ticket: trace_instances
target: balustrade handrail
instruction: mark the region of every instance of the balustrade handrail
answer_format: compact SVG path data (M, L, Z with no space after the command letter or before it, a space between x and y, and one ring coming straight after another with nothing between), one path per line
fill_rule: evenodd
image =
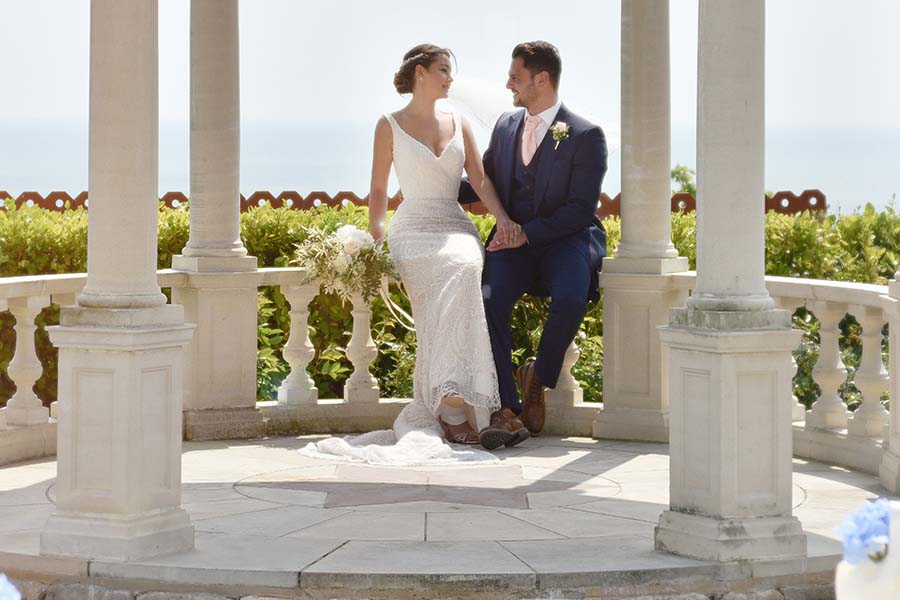
M883 302L881 296L888 294L888 286L855 282L812 279L777 276L765 276L766 288L772 297L831 302L863 307L880 308ZM672 273L670 276L676 289L690 290L694 288L696 283L696 271Z

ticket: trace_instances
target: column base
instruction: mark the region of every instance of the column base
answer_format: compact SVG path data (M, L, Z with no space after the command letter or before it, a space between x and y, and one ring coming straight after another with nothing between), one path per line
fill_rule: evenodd
M670 510L663 513L655 530L655 549L697 559L724 562L744 560L784 560L805 558L807 553L807 540L799 520L795 517L760 517L720 519L704 515L692 514Z
M221 257L174 255L172 261L172 266L174 270L198 273L228 273L257 271L258 263L256 256L229 256Z
M593 426L594 436L603 438L667 443L669 434L669 402L666 384L667 363L666 354L660 340L658 327L667 323L669 310L673 307L684 306L688 291L676 288L668 274L688 270L688 258L621 258L618 253L611 259L604 259L604 271L601 276L604 293L604 404Z
M120 517L86 513L57 512L50 516L40 536L40 553L46 556L79 557L95 560L107 560L121 562L137 560L189 550L194 547L194 528L186 511L179 507L132 516Z
M667 443L669 439L669 410L652 409L605 407L597 413L597 417L593 424L593 436L599 438L621 440L655 442Z
M266 422L258 408L242 407L238 408L204 409L200 410L184 410L183 415L183 439L189 441L201 441L231 439L248 439L262 437L266 432Z
M262 272L240 272L218 273L188 273L183 286L172 288L173 301L183 305L186 321L198 324L196 334L186 349L184 367L184 410L198 412L240 410L255 411L257 396L257 341L258 287L262 281ZM230 419L226 417L214 417L213 422ZM202 435L204 439L221 439L217 434L212 438ZM242 437L254 437L248 433Z
M7 425L26 426L42 424L48 422L49 418L49 410L45 407L41 406L21 407L7 405L5 412Z

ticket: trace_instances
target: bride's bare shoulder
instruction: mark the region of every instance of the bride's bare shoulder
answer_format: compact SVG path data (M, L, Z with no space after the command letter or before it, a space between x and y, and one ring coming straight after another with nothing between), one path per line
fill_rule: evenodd
M376 144L380 142L384 142L391 143L393 136L392 128L387 116L388 115L380 115L376 124L374 135Z

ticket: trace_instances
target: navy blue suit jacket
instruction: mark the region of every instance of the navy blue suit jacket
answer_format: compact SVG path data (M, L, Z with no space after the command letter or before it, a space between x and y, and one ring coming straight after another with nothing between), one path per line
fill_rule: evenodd
M529 223L521 223L530 247L540 249L564 240L575 245L588 256L594 272L590 288L590 298L595 301L599 296L596 273L600 268L606 252L606 234L595 214L603 178L607 169L607 151L604 133L600 127L573 113L561 104L553 124L564 121L569 127L569 137L556 145L551 131L547 132L533 159L537 165L535 184L534 211L535 216ZM526 111L524 109L502 115L494 128L489 145L483 158L486 173L492 181L505 208L509 213L517 148ZM479 200L472 188L465 179L460 189L460 203L469 203Z

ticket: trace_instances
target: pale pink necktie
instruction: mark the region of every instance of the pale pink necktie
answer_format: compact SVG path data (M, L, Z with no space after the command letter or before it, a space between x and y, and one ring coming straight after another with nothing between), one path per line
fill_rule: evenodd
M528 116L525 123L521 147L521 151L523 163L527 166L531 161L537 149L536 130L538 126L542 121L541 116Z

